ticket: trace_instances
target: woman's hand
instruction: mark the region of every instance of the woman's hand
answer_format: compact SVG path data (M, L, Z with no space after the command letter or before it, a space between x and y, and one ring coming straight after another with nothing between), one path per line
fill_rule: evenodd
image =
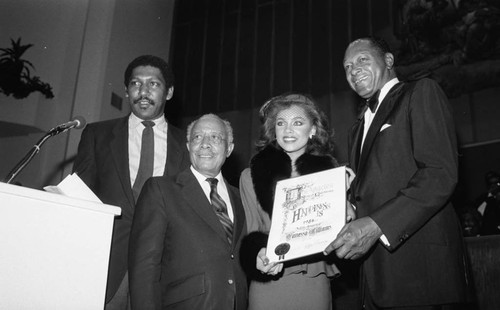
M269 263L269 259L266 255L266 248L262 248L259 252L256 259L256 268L262 272L260 273L271 275L276 275L283 270L283 263Z
M347 189L345 190L349 190L352 182L356 176L354 172L351 168L346 166L345 168L346 170L346 179Z

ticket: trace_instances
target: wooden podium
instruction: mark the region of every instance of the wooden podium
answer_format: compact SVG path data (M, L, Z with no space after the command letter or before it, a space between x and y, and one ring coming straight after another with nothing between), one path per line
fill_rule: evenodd
M0 309L73 309L103 309L104 305L108 267L114 217L121 214L121 209L117 207L78 199L47 192L4 183L0 184Z

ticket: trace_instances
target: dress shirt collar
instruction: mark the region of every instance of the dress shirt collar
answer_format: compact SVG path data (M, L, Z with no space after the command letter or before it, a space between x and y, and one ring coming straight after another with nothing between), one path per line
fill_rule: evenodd
M389 81L381 88L378 99L379 100L379 104L375 112L376 113L385 97L392 87L398 83L399 83L399 79L397 78L398 77L394 78Z
M364 113L364 123L362 140L361 144L361 148L363 147L366 136L373 120L377 112L382 104L385 97L393 86L397 84L399 82L398 78L393 78L384 85L381 89L379 93L378 101L379 101L378 105L374 112L373 112L367 107Z
M157 128L155 129L163 130L167 124L167 123L163 113L162 115L161 115L157 118L153 120L152 120L155 124L154 129ZM142 123L143 119L141 119L134 114L132 112L129 117L129 124L132 128L136 128L140 125L143 126ZM144 127L140 127L141 129Z
M203 175L199 172L191 165L190 169L200 184L202 184L202 186L203 188L206 183L208 186L209 189L209 183L206 181L207 177ZM215 178L218 180L218 184L224 183L221 172L219 172L217 176Z

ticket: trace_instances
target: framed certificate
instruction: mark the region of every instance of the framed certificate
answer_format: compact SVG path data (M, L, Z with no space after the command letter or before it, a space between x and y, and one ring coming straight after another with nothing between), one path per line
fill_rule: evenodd
M345 223L346 215L346 167L339 167L319 172L279 181L276 186L271 227L267 247L267 256L271 262L282 262L322 252L335 238Z

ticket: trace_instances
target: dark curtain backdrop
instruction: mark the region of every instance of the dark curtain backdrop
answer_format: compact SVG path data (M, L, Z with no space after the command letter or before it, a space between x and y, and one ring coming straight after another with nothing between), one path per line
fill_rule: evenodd
M218 113L232 122L235 132L236 150L224 167L224 173L233 184L237 185L239 174L255 151L253 144L259 132L257 110L268 98L289 91L308 93L314 97L328 116L336 134L336 156L343 163L346 159L346 134L357 113L357 98L348 87L344 75L342 60L346 46L352 39L373 34L393 39L393 1L387 0L231 0L177 0L172 43L171 60L176 77L174 98L167 114L171 120L180 120L177 125L184 126L194 117L209 112Z
M342 58L347 45L353 38L392 31L392 1L386 0L369 1L361 0L178 0L175 13L172 58L176 79L176 98L181 105L181 116L196 115L211 112L242 110L258 107L269 97L288 91L298 91L308 93L316 97L323 97L347 89L342 66Z

